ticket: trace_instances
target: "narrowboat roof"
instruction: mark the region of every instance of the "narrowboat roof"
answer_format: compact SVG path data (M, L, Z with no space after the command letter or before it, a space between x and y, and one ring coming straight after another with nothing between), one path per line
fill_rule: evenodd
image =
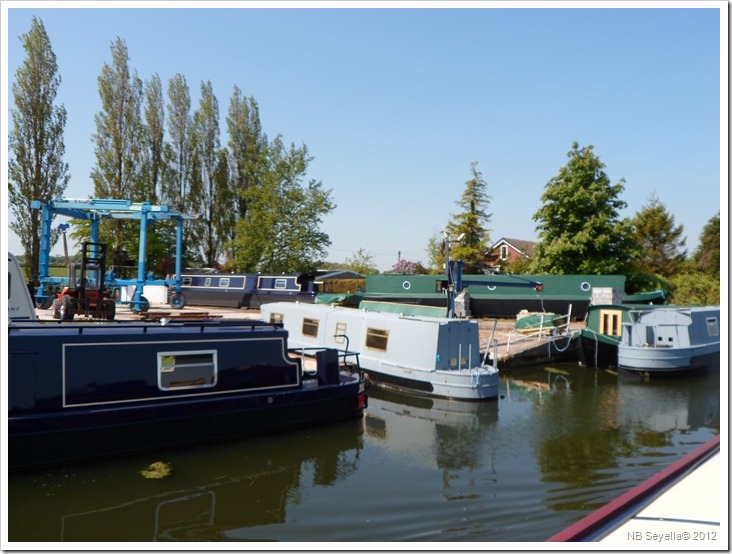
M366 277L362 274L349 270L340 270L336 271L326 271L322 273L319 271L316 277L321 280L332 279L363 279Z
M525 297L540 295L544 297L551 295L564 295L568 297L591 296L593 288L598 287L618 288L624 292L626 277L622 275L516 275L500 274L482 275L463 275L463 285L469 289L472 297L477 294L486 295ZM384 275L366 275L366 290L368 294L377 293L421 294L438 293L435 283L446 280L446 275L419 275L388 274ZM541 282L544 286L543 291L539 293L533 288L517 288L511 285L522 283Z
M277 313L278 310L282 310L295 309L303 314L324 313L328 313L337 312L347 316L360 317L364 317L368 314L369 319L375 321L391 321L404 320L417 321L436 324L448 324L456 322L464 323L469 322L477 325L476 321L454 319L452 318L423 315L411 315L407 316L398 313L375 311L353 308L320 304L306 304L283 302L271 303L262 306L263 313L268 311Z

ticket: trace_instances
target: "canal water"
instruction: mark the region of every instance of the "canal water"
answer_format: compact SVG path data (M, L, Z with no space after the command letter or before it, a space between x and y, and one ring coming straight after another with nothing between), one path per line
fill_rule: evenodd
M720 376L651 382L571 365L509 370L502 375L500 399L492 403L469 403L415 398L371 389L367 414L362 420L277 435L157 453L8 476L8 537L10 541L259 541L364 543L414 541L449 542L541 542L662 469L720 432ZM145 479L139 471L157 460L170 463L171 475L162 479Z

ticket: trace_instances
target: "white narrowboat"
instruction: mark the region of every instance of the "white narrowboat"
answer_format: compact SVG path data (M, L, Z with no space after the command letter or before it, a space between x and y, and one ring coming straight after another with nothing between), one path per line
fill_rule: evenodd
M493 347L492 364L488 363L489 347L483 360L481 357L478 322L440 317L413 316L326 305L291 303L271 303L261 306L261 319L273 323L281 323L289 333L289 345L294 348L330 347L358 352L361 365L375 385L421 395L453 399L478 401L497 398L499 378L495 341Z
M623 324L622 334L618 349L618 367L623 370L651 375L689 374L719 370L720 360L720 310L718 306L682 307L655 308L651 310L635 310L631 312L631 321Z

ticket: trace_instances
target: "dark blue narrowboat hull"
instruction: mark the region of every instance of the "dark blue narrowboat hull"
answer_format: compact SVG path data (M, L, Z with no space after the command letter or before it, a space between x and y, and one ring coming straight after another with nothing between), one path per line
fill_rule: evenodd
M300 361L287 356L287 332L279 327L258 322L184 322L165 325L132 323L102 324L32 324L10 325L8 347L9 365L8 465L11 470L58 464L293 429L362 416L366 401L362 375L339 373L335 350L321 356L317 374L304 379Z

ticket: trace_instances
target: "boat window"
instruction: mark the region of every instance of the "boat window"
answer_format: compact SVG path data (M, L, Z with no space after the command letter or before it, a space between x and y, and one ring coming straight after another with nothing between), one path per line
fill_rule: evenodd
M707 326L708 332L710 336L719 336L719 326L718 321L716 317L707 318Z
M183 277L182 280L182 285L185 286L191 286L192 280L192 278L190 277Z
M273 324L278 324L283 323L284 319L284 318L283 314L279 313L271 313L270 316L269 322Z
M210 277L206 277L205 279L204 286L208 287L211 286L211 279Z
M340 344L344 344L346 341L346 336L347 324L340 322L335 324L336 326L334 335L335 335L334 339L335 343Z
M600 310L600 326L599 333L612 336L621 336L621 330L622 312L619 310Z
M223 277L219 279L219 287L229 287L230 281L231 280L227 277Z
M212 387L216 385L217 375L217 358L215 350L199 351L158 352L158 385L161 390L173 390Z
M287 287L287 279L279 278L275 279L274 286L275 289L278 290L286 289Z
M387 349L389 331L380 329L368 328L366 336L366 347L378 350L386 351Z
M302 328L302 334L306 336L317 337L318 333L319 320L310 318L304 318Z

